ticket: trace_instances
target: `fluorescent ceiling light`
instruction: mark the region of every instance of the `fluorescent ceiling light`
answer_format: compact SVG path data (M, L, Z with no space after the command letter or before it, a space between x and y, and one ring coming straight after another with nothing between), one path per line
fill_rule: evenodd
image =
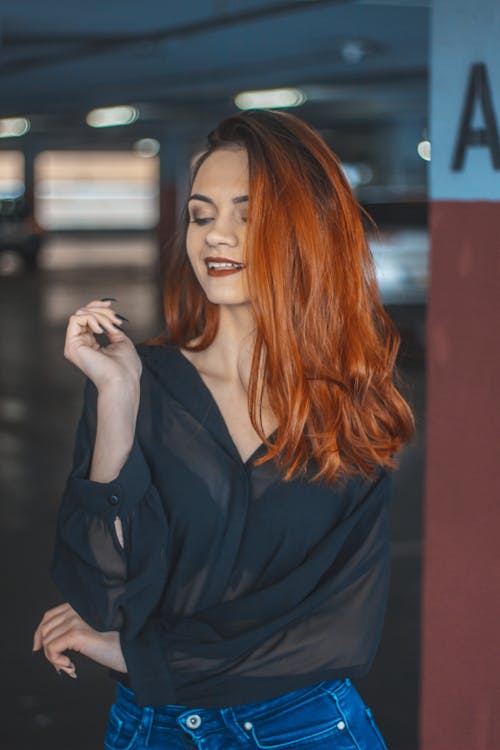
M136 107L128 106L118 106L94 109L87 114L86 121L89 126L96 128L120 126L130 125L138 119L139 115L139 111Z
M153 138L142 138L135 142L133 147L137 154L143 157L154 157L159 153L160 149L160 144L158 140Z
M257 108L269 108L294 107L302 105L306 100L306 96L302 90L284 88L282 89L274 89L250 91L241 92L235 96L234 101L237 107L243 110Z
M25 135L30 129L30 123L29 119L22 117L17 117L13 118L6 118L0 119L0 138L17 137Z
M417 148L418 155L425 161L431 161L431 144L429 140L423 140L418 143Z
M362 163L351 164L345 163L341 163L342 169L351 187L355 188L361 185L369 184L373 177L373 170L368 164Z

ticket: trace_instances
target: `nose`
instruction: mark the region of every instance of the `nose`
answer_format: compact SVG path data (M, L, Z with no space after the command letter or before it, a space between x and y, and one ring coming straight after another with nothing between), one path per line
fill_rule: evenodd
M206 241L209 246L216 246L220 244L227 245L232 247L236 246L238 242L238 238L231 223L230 219L225 219L221 216L219 216L211 223L206 235Z

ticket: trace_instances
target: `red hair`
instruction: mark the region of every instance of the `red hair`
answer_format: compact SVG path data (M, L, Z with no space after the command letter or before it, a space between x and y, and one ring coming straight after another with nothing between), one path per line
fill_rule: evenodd
M216 149L236 144L247 149L249 165L249 196L245 259L250 301L256 322L255 343L248 389L248 405L251 422L268 450L254 465L275 459L282 471L284 481L306 472L308 462L313 459L318 468L311 480L323 479L329 482L357 473L372 478L378 466L398 468L393 454L415 435L414 416L395 383L402 380L395 364L401 336L380 301L374 263L363 228L362 213L336 157L315 129L287 111L249 110L226 118L209 134L206 148L192 166L190 187L202 162ZM166 333L146 340L147 345L169 343L196 351L204 350L215 340L220 308L208 300L191 267L185 244L189 215L185 203L180 229L161 261ZM264 388L279 425L274 441L268 440L257 418ZM189 340L201 337L196 347L186 347Z

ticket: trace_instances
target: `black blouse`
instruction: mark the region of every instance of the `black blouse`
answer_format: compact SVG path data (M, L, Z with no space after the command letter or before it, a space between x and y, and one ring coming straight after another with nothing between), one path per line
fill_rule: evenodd
M392 496L392 474L380 467L374 480L352 477L333 486L304 478L283 482L273 461L254 468L252 461L266 451L262 443L248 460L243 462L215 400L194 365L174 345L135 345L142 362L139 408L133 446L121 471L110 483L88 480L96 429L97 388L88 377L85 382L82 412L77 429L73 460L59 509L50 574L63 596L89 625L99 631L118 630L128 673L107 672L134 690L139 706L169 704L213 708L263 700L328 679L362 676L369 670L377 650L383 624L390 577L390 538L389 501ZM118 513L123 525L124 550L118 540L113 521Z

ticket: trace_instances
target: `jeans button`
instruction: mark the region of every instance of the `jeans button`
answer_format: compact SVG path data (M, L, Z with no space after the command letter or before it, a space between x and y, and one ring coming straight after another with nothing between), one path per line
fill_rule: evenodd
M253 727L253 726L252 722L248 721L246 721L243 726L244 726L244 729L248 731L252 729Z
M186 724L191 728L198 728L201 724L201 718L198 714L194 714L189 716L188 716L186 720Z

